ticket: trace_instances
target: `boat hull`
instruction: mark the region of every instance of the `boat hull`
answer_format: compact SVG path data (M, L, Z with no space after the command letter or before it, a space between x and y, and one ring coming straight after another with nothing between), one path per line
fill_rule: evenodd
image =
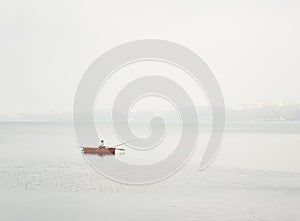
M116 149L117 148L103 148L87 147L83 147L83 153L86 154L94 154L102 156L105 155L115 155Z

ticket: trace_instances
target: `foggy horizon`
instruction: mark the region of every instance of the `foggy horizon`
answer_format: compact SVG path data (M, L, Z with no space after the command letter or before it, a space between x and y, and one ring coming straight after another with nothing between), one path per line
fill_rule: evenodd
M3 79L0 83L0 98L2 102L0 114L33 113L62 113L72 111L74 96L78 83L87 67L99 56L111 48L122 43L138 39L152 38L159 39L167 39L178 43L196 52L208 65L212 70L223 92L225 103L229 107L248 104L256 104L263 101L277 101L284 100L295 103L300 102L300 94L298 88L300 68L298 64L300 47L299 41L300 26L299 3L295 1L254 1L243 3L236 1L201 3L193 1L188 4L177 1L159 2L160 7L156 8L157 1L144 5L135 0L124 3L119 3L119 7L115 6L114 2L109 3L102 7L76 2L61 1L59 6L54 3L41 3L37 0L33 0L24 4L15 5L13 1L1 3L0 12L0 44L1 48L0 57L3 62L0 68L0 72ZM135 11L130 13L126 9Z
M0 0L0 98L1 102L0 115L0 221L94 221L98 220L121 221L183 221L187 220L242 221L289 221L300 220L300 95L299 91L300 73L300 0L215 0L205 1L153 0L149 1L139 0L74 0Z

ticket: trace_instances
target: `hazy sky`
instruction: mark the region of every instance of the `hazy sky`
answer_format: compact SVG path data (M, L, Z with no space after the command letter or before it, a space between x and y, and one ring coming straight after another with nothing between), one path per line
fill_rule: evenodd
M282 99L293 102L300 102L299 84L300 80L300 69L299 65L300 51L300 4L296 1L281 1L277 0L261 1L256 0L248 1L202 1L198 0L190 1L101 1L97 0L73 1L60 0L54 1L30 0L26 1L16 0L8 1L0 0L0 72L1 76L0 87L1 113L50 113L71 112L76 88L82 75L90 63L97 57L114 46L130 41L147 38L158 38L177 42L193 50L206 61L213 71L223 91L227 106L268 101L276 101Z

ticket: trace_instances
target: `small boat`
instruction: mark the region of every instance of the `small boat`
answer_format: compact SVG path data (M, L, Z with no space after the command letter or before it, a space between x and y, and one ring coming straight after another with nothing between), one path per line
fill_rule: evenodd
M94 154L102 156L105 155L115 155L117 149L118 150L125 151L125 149L116 148L110 147L101 148L93 147L83 147L82 150L83 153L86 154Z

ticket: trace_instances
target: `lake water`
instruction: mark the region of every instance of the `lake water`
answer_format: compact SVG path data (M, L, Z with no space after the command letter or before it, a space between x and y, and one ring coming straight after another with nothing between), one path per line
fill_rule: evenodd
M300 214L300 138L297 124L294 133L290 128L288 132L279 130L272 131L259 129L248 132L226 132L221 150L214 162L206 171L198 171L201 154L209 136L207 130L200 133L199 147L189 162L177 173L164 181L150 185L140 186L132 186L116 183L102 176L87 164L77 146L72 125L68 123L0 123L0 206L1 210L0 220L97 220L101 219L114 220L289 220L300 220ZM144 157L127 148L125 155L115 156L122 160L138 164L147 161L151 162L166 156L169 149L160 150ZM111 130L110 124L98 128L108 144L118 143ZM177 140L176 127L170 131L171 140ZM137 126L136 131L144 131Z

